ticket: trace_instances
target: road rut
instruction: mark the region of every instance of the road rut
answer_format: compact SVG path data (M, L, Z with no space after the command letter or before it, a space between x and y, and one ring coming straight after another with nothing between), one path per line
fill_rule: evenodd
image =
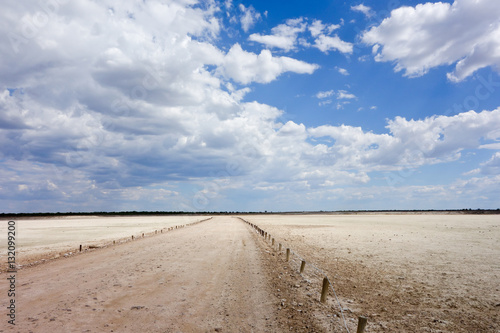
M251 228L235 218L227 217L217 217L207 222L126 243L20 270L17 274L16 302L17 306L16 325L5 328L0 332L221 332L276 332L276 308L264 266L264 255ZM1 290L6 290L6 278L2 275ZM2 296L1 308L7 307L7 300Z

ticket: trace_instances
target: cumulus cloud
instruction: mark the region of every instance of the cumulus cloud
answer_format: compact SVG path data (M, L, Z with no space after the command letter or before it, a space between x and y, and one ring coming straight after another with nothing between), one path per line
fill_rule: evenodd
M76 0L62 3L51 9L49 21L39 21L44 9L35 1L14 2L8 11L0 12L0 34L21 37L16 44L0 43L0 142L0 202L6 211L172 209L207 209L204 199L224 198L224 194L236 189L285 189L298 194L339 185L367 184L370 180L370 172L443 162L460 158L461 150L497 142L500 125L500 110L462 113L452 117L433 117L420 120L409 120L398 117L388 122L387 133L373 133L351 125L310 127L291 121L281 123L282 110L257 102L246 102L243 97L250 91L246 84L271 82L286 72L309 74L318 69L317 65L286 57L273 56L268 49L258 54L246 51L236 43L226 52L216 45L221 28L216 16L217 8L194 6L191 1L124 3ZM329 91L316 94L318 98L340 97L347 100L355 96L346 91ZM24 22L39 22L35 30L28 31ZM492 170L497 160L484 164L485 170ZM328 32L328 28L321 28L318 37ZM199 193L190 189L197 186L201 187Z
M235 44L229 51L224 60L224 64L221 68L221 72L225 77L230 78L240 83L245 84L252 82L267 83L272 81L281 74L285 72L292 72L304 74L311 74L320 66L311 64L288 57L274 57L269 50L262 50L259 55L249 52L244 51L239 44Z
M356 97L355 95L350 93L345 90L340 90L336 92L334 90L331 90L327 91L321 91L316 94L315 97L319 99L323 99L334 96L338 99L355 99Z
M500 152L496 152L489 160L481 164L481 168L479 170L482 174L489 175L500 175Z
M348 71L344 68L338 67L336 67L337 71L342 75L346 76L350 75Z
M286 24L281 24L271 29L272 35L261 35L256 33L249 35L249 40L264 44L267 46L282 49L286 51L290 51L296 47L298 34L305 31L306 27L306 23L304 23L303 18L293 20L293 19L286 20Z
M319 100L320 99L326 98L331 96L335 93L334 90L331 90L327 91L321 91L316 94L316 96Z
M387 168L402 167L416 167L427 164L432 164L460 159L460 152L465 149L478 148L482 139L486 138L490 134L495 132L500 123L500 108L493 111L485 111L478 113L471 111L450 117L442 116L428 118L421 120L407 120L401 116L389 121L387 127L390 133L378 134L363 131L362 128L343 125L339 126L325 125L309 129L309 134L314 138L329 137L335 140L335 144L328 148L331 156L336 156L335 163L341 163L343 168L354 168L360 170L383 170Z
M295 50L299 44L304 47L314 47L325 53L332 51L338 51L342 53L352 53L353 48L353 44L342 40L336 35L331 36L332 32L339 28L341 25L329 24L325 24L320 20L314 20L311 24L307 19L301 18L287 20L285 24L281 24L271 29L272 34L268 35L263 35L256 33L250 35L249 40L263 44L271 48L278 48L287 51ZM305 31L309 31L310 36L305 35Z
M353 46L351 43L343 41L336 35L335 36L319 35L315 40L313 46L325 53L327 53L330 51L335 50L339 51L343 53L351 54L353 51Z
M373 16L374 14L371 8L363 4L358 4L360 5L352 6L351 5L351 10L363 13L365 16L369 18Z
M260 143L269 131L273 131L274 121L282 112L267 105L240 102L249 88L235 89L227 80L233 80L239 83L270 82L285 72L312 73L318 66L287 57L273 57L267 50L257 54L243 51L237 43L226 54L215 45L214 38L220 33L220 24L215 16L217 9L210 4L202 9L189 1L151 2L137 4L95 3L81 0L56 4L47 11L36 2L17 3L0 14L2 35L11 36L11 43L2 43L0 50L3 59L0 65L0 138L3 143L0 154L4 168L19 160L16 170L4 173L0 187L0 198L22 197L26 200L38 198L57 198L60 207L76 207L87 197L95 209L97 203L112 200L111 194L119 201L133 189L146 199L150 193L165 194L175 205L193 209L189 196L172 199L180 193L174 189L178 183L205 177L215 170L228 170L232 175L246 173L256 160L267 153ZM158 191L160 185L165 191Z
M325 24L320 20L314 20L312 24L308 27L308 29L313 37L317 37L322 34L326 32L327 34L331 34L334 30L340 29L340 25L336 24Z
M373 27L362 34L362 41L369 45L374 45L375 61L388 61L396 63L395 71L404 70L404 76L414 77L423 75L436 66L455 64L455 69L447 75L450 80L456 82L464 80L479 69L489 66L500 69L500 7L495 0L455 0L452 4L441 2L420 4L414 7L401 7L392 11L390 17L386 18L380 25Z
M355 99L356 97L355 95L348 92L344 90L339 90L338 93L337 98L340 99Z
M242 13L240 20L242 28L245 32L248 32L255 24L255 23L261 19L261 14L256 11L253 6L245 7L242 3L241 5L240 3L239 8Z

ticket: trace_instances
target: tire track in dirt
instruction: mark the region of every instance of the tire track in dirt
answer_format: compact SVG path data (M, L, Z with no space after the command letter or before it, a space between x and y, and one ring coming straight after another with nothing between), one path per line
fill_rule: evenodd
M240 221L229 217L217 217L210 221L193 226L80 255L49 262L45 264L20 270L17 274L18 291L16 295L17 313L15 327L4 327L0 332L231 332L280 332L284 321L278 319L277 305L281 301L273 294L265 268L263 252L250 228ZM0 284L3 295L6 288L6 277L2 274ZM3 296L0 305L4 310L8 304Z

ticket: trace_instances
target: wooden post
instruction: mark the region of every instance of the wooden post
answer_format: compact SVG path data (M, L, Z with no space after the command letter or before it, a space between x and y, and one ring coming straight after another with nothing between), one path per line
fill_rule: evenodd
M114 246L116 241L114 240L113 240L113 244Z
M362 316L359 316L358 318L358 322L357 333L363 333L367 324L367 318Z
M82 245L80 243L79 250L81 253L82 251Z
M325 303L327 298L328 290L329 283L327 277L324 277L323 281L323 285L322 288L320 301L321 303Z
M132 235L131 239L132 237L132 240L134 240L134 236Z
M282 244L280 242L279 245L279 250L277 251L281 252L282 248Z
M144 233L142 233L142 237L144 238Z
M303 273L305 266L306 263L305 260L302 260L301 266L300 269L300 273Z
M290 250L288 247L286 250L286 261L289 261L290 254Z
M275 243L275 239L273 238L272 238L272 245L273 247Z

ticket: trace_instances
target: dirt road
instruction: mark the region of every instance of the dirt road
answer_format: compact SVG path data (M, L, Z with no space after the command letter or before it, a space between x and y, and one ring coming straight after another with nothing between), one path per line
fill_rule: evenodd
M219 217L197 225L67 258L63 258L18 271L16 297L17 310L15 327L7 324L7 319L2 318L0 332L213 332L274 332L281 331L277 304L281 303L274 293L265 268L266 254L255 233L245 223L230 217ZM6 276L2 273L0 285L2 293L1 302L2 313L6 313Z

